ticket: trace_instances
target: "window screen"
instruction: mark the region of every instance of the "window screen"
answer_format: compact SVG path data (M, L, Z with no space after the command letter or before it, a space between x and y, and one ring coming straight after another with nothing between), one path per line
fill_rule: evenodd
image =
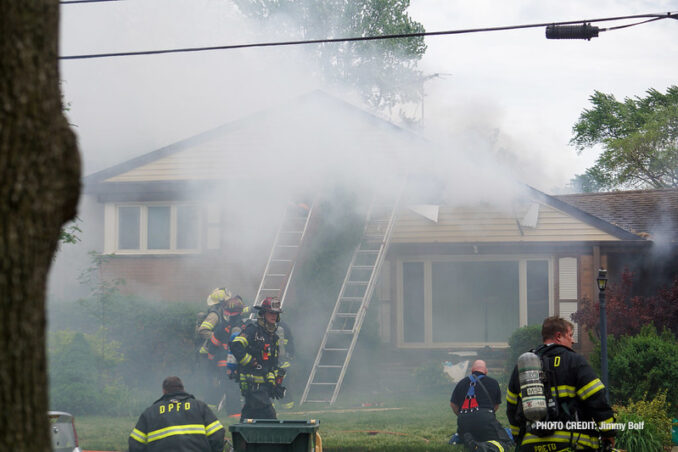
M403 340L407 343L421 343L425 342L425 304L424 281L424 264L420 262L413 262L409 263L403 263Z
M549 292L548 269L548 261L544 260L529 260L527 264L527 309L528 325L542 324L544 319L549 316Z
M118 249L140 249L140 207L118 207Z
M198 225L199 211L197 206L177 206L177 249L198 249Z
M148 206L148 249L170 249L170 206Z

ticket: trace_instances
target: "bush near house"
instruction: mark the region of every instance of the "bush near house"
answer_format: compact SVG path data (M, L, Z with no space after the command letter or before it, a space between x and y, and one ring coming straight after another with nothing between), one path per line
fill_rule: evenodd
M180 375L190 391L199 391L195 367L193 336L195 320L195 308L193 304L162 303L117 295L106 298L105 305L94 299L54 304L50 306L50 326L48 351L50 387L50 408L60 410L67 410L75 414L94 414L127 415L138 412L158 397L162 380L169 375Z
M643 400L646 395L653 397L665 391L665 396L673 414L678 414L678 341L672 333L666 330L659 335L653 326L646 324L636 336L623 336L617 339L610 337L608 341L608 362L611 400L618 403L628 400ZM594 349L593 355L596 359L593 364L598 367L600 362L600 347L598 343Z
M509 344L509 355L506 361L504 370L508 380L517 362L519 355L537 347L543 343L541 335L541 325L529 325L515 330L511 335L508 342Z
M616 422L623 423L628 426L629 421L637 424L642 422L642 428L626 429L617 433L616 446L631 451L658 451L671 449L671 419L668 413L670 405L667 401L667 391L663 390L647 401L645 394L639 401L629 401L626 406L615 405Z

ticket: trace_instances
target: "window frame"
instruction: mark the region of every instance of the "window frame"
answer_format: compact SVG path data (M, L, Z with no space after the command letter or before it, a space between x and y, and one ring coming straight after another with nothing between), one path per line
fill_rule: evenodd
M421 349L459 347L465 347L472 348L488 346L501 348L508 347L508 342L433 342L432 293L432 264L439 262L488 262L509 261L518 262L519 278L518 284L519 292L519 327L527 326L527 261L546 261L548 265L548 316L554 315L555 309L554 282L554 260L552 256L538 255L470 255L448 256L415 255L404 257L399 257L396 261L397 284L396 289L396 345L400 348ZM404 292L403 263L424 262L424 277L425 341L420 343L410 343L404 341L404 327L405 321L403 311L404 302L403 297Z
M105 236L104 253L120 255L153 255L176 254L196 254L201 252L202 246L202 235L203 217L202 206L195 202L159 202L125 202L107 203L105 207ZM148 211L149 207L170 207L169 226L170 242L168 249L148 249ZM119 211L121 207L140 207L139 230L139 249L119 249ZM198 215L196 229L198 237L196 239L197 248L185 249L177 249L178 234L177 209L181 206L197 207Z

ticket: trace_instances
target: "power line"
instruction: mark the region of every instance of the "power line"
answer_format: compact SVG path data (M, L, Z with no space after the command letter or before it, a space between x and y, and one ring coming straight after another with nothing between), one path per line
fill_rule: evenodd
M65 0L58 2L61 4L71 4L90 3L108 2L115 1L121 1L119 0Z
M544 27L558 25L566 25L646 18L651 19L621 27L603 28L598 31L608 31L662 19L678 19L678 12L670 12L663 14L646 14L571 21L506 26L442 31L356 37L318 39L312 40L283 41L216 46L172 49L109 53L60 56L60 60L72 60L129 56L152 55L175 53L182 53L219 50L229 50L246 48L284 46L344 42L372 41L376 40L399 39L417 37L449 35L522 29ZM114 0L72 0L76 1L116 1Z

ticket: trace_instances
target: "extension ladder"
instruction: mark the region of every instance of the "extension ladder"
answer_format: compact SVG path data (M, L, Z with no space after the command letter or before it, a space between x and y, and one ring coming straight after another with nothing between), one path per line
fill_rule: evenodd
M336 400L358 339L359 334L390 241L400 197L399 193L387 200L378 200L376 196L369 207L361 240L353 255L307 382L300 403L311 402L320 402L333 404Z
M308 228L309 222L312 215L313 205L309 205L289 202L285 209L281 222L276 234L266 267L254 300L254 305L259 305L264 297L279 297L282 307L293 274L296 260ZM250 315L254 318L254 312Z

